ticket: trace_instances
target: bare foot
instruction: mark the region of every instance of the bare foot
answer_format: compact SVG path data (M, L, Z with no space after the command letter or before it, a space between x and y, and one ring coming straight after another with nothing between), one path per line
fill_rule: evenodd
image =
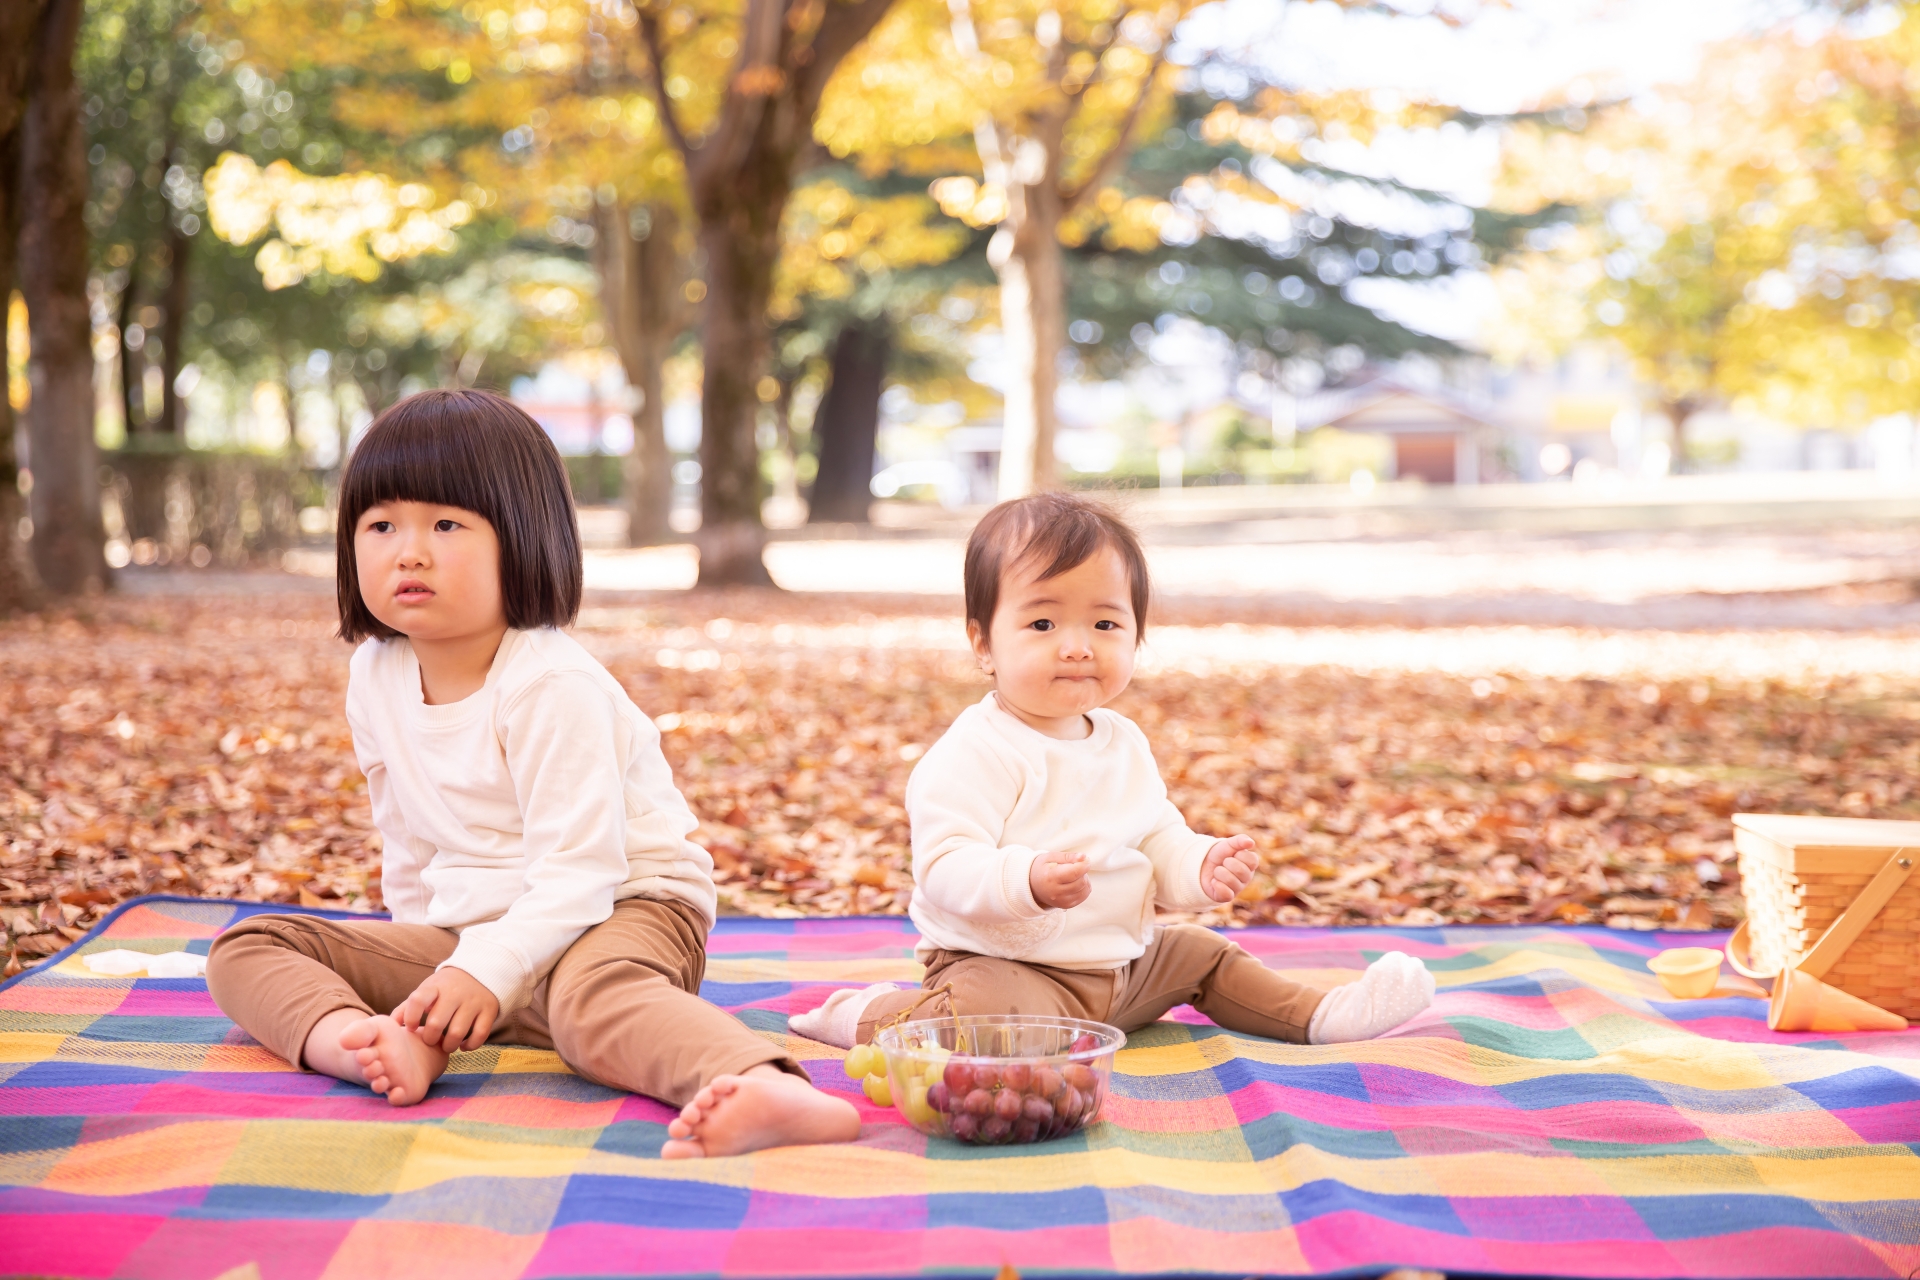
M849 1141L858 1136L860 1125L857 1111L848 1101L819 1091L803 1079L764 1064L739 1075L723 1075L710 1082L668 1127L669 1139L660 1153L666 1159L709 1157L740 1154L769 1147Z
M353 1057L367 1086L397 1107L421 1102L432 1083L445 1071L451 1054L429 1044L387 1015L377 1015L352 1021L339 1032L339 1046Z

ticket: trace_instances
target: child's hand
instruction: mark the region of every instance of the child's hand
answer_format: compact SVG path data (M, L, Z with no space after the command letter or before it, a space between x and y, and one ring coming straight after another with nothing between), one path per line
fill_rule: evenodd
M1231 902L1251 881L1259 866L1259 859L1250 836L1240 835L1215 842L1204 859L1200 874L1202 888L1216 902Z
M1087 874L1087 859L1083 854L1052 851L1043 851L1035 857L1030 870L1030 886L1035 901L1044 908L1068 909L1085 902L1092 889Z
M499 999L473 976L456 967L442 967L424 981L391 1015L400 1025L418 1034L427 1044L443 1047L447 1052L476 1049L485 1043L500 1013Z

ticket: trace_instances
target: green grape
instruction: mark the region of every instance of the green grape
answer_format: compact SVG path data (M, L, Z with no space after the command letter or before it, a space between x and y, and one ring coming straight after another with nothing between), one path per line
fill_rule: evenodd
M889 1082L885 1075L873 1075L866 1078L862 1087L867 1096L876 1106L891 1107L893 1103Z
M884 1070L884 1061L881 1054L871 1045L863 1044L854 1047L847 1055L843 1069L849 1077L857 1080L875 1074L876 1070Z

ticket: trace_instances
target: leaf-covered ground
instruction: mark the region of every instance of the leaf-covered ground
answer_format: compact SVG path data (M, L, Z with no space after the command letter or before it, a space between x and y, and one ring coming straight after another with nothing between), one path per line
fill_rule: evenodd
M1787 633L1599 633L1570 630L1263 627L1258 610L1174 609L1149 634L1150 660L1119 706L1148 730L1174 798L1198 830L1255 835L1267 864L1256 885L1214 920L1329 923L1554 920L1725 927L1740 909L1728 817L1741 810L1914 817L1920 749L1912 734L1920 693L1908 636ZM0 903L10 970L59 948L122 898L160 891L377 908L379 848L341 710L347 663L325 596L123 599L0 623ZM668 753L717 861L727 910L777 915L903 912L910 887L903 789L914 760L985 686L964 653L952 602L742 594L683 594L590 607L578 633L663 728Z

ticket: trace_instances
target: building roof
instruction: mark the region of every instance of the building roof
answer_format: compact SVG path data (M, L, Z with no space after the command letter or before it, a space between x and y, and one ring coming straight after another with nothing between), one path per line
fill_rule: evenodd
M1296 406L1296 423L1301 431L1326 426L1352 431L1390 434L1459 431L1488 425L1488 417L1455 393L1440 387L1414 387L1388 374L1353 387L1342 388L1302 398Z

